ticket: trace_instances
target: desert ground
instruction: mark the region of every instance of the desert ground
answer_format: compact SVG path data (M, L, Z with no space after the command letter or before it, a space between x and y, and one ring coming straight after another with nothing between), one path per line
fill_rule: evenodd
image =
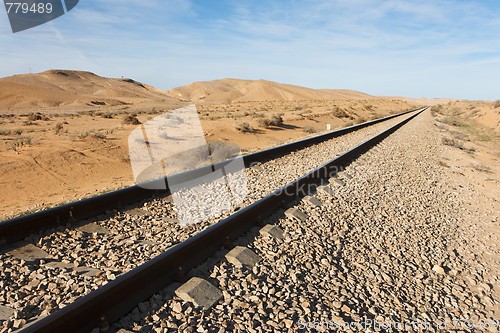
M229 79L195 83L166 92L130 79L109 79L87 72L63 70L51 70L42 73L19 75L0 79L0 169L2 173L0 198L1 202L0 217L5 218L42 209L133 184L127 144L128 135L140 123L144 123L155 116L192 103L196 105L207 142L230 142L239 146L243 153L249 152L324 132L329 124L331 129L341 128L426 104L442 103L434 107L434 113L450 131L450 139L476 149L470 163L472 172L488 177L499 155L493 148L498 141L500 108L495 108L494 102L478 102L435 100L417 100L395 97L377 97L350 90L317 90L261 80L256 81Z
M477 190L483 193L485 198L491 199L494 204L488 207L478 201L470 204L478 207L479 211L490 212L493 216L498 210L498 198L500 198L500 162L500 102L453 101L444 105L440 104L432 107L431 111L436 120L435 126L445 134L442 140L442 144L450 148L448 158L442 162L442 166L448 168L461 177L465 178L469 184L474 184Z

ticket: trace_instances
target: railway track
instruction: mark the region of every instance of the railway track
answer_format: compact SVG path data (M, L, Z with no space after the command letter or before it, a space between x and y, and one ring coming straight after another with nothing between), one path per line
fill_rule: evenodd
M296 170L292 180L301 175L308 174L290 183L286 178L281 180L282 186L277 183L268 184L269 188L250 197L247 206L219 222L213 221L197 226L193 226L181 237L166 244L151 244L147 238L133 235L131 239L120 239L141 245L140 249L148 251L153 255L160 254L152 260L144 259L105 271L106 278L102 282L112 281L98 289L68 305L64 302L55 305L64 308L26 328L27 332L86 331L99 326L105 327L145 299L171 282L184 280L188 271L207 258L212 253L223 246L231 247L231 242L251 227L259 224L268 216L276 211L277 207L282 207L302 195L305 186L318 185L336 168L346 166L358 155L364 152L425 109L421 109L410 115L402 115L404 120L394 117L373 122L369 125L382 125L384 121L392 121L391 127L342 154L325 164L321 159L313 161L319 165L313 170ZM124 222L118 218L104 223L97 218L91 228L71 229L69 221L75 223L85 218L115 208L124 208L127 203L139 200L154 201L153 205L147 208L168 205L168 201L158 198L150 199L150 194L139 188L134 187L106 195L16 219L0 224L0 233L5 247L20 239L37 240L39 245L49 251L52 241L56 243L61 240L56 237L51 238L52 234L65 232L65 237L76 238L76 242L83 240L88 243L98 239L93 245L98 252L97 244L109 240L110 234L106 224ZM284 158L292 151L305 150L311 145L321 145L336 137L340 137L368 127L367 123L361 125L291 144L245 156L245 163L248 167L256 162L264 163L259 166L257 171L261 172L266 168L265 161L280 154ZM70 265L83 270L89 267L89 263L68 260L53 253L52 260L66 264L55 268L56 274L59 269L68 270ZM146 210L136 208L133 213L124 213L135 217L142 222L150 220ZM84 279L91 280L103 272L88 270ZM126 252L127 248L119 248L114 256L107 256L107 261L114 261L120 252ZM175 223L175 216L171 215L161 221ZM47 243L40 242L40 235L45 235ZM29 236L37 231L39 236ZM82 292L77 291L75 299ZM373 135L366 132L364 137ZM107 262L99 262L101 266ZM117 211L110 212L116 215Z
M163 197L170 195L169 189L158 191L150 190L137 186L133 186L52 208L31 214L10 219L0 222L0 249L6 248L11 244L24 239L31 234L37 234L43 230L69 225L82 220L99 215L114 209L118 210L125 209L128 205L158 196ZM345 128L291 143L245 155L243 159L246 167L250 167L256 163L262 163L310 146L388 121L414 111L414 110L392 115ZM206 171L206 167L193 170L177 175L178 178L190 178ZM222 162L215 165L216 167L227 162Z

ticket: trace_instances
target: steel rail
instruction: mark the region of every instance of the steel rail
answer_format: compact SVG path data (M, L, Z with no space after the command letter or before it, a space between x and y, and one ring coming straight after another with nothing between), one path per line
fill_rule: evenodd
M51 315L41 319L22 331L30 333L69 332L87 332L97 327L107 327L121 317L129 312L138 304L175 281L183 281L188 271L200 264L220 249L225 247L253 227L261 224L263 220L294 200L306 194L301 190L312 184L319 185L340 167L346 167L355 159L415 117L428 108L423 108L414 114L330 161L263 198L238 211L230 216L171 248L162 254L126 273L98 289L93 291Z
M152 184L156 182L161 182L168 188L164 190L150 190L136 185L88 198L58 206L34 213L17 217L0 222L0 249L5 248L14 243L22 240L32 234L36 234L43 230L54 228L86 219L104 213L108 210L123 209L128 205L157 195L168 196L170 192L165 178L144 184ZM256 162L263 162L305 147L349 133L408 113L420 110L420 109L403 112L323 134L242 156L246 167ZM200 175L209 173L214 168L222 168L228 161L223 162L191 170L168 177L173 181L179 181L183 179L194 179Z

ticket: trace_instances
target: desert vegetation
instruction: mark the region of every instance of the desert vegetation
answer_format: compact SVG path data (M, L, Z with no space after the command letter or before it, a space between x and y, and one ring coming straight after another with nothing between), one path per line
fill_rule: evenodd
M237 125L236 128L239 132L246 133L253 133L255 132L255 128L254 128L248 123L246 122L244 122Z
M137 125L141 124L141 123L137 117L136 113L131 115L127 115L123 117L122 124L129 125Z
M284 123L283 118L283 114L274 114L269 118L263 118L258 120L258 122L259 126L264 127L271 127L273 126L278 127L283 125Z
M334 108L333 106L332 114L334 117L341 118L349 118L349 114L344 110L336 106Z
M493 142L500 139L499 135L500 131L500 116L492 103L474 102L451 102L446 105L437 105L432 107L431 112L438 122L437 126L445 130L450 130L454 136L464 140L468 135L476 142Z

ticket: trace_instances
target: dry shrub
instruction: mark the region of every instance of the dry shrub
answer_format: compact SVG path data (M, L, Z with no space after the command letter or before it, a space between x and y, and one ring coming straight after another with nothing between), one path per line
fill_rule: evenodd
M333 116L339 118L348 118L349 116L344 110L336 106L336 107L333 108L332 113Z
M269 127L273 126L278 127L283 125L284 124L283 119L281 114L275 114L270 118L263 118L258 120L258 122L259 126L264 127Z
M22 147L26 145L31 146L32 142L32 138L29 136L27 137L22 137L16 140L12 143L12 148L15 150L20 147Z
M494 107L495 109L500 107L500 100L496 100L494 103Z
M239 131L243 133L251 133L255 132L255 130L249 123L245 122L242 123L237 125L236 128Z
M486 173L493 173L490 167L487 166L483 164L479 163L475 164L472 164L471 167L478 171Z
M58 134L60 133L63 128L63 125L65 124L61 123L57 123L54 128L55 133Z
M137 125L141 124L141 123L135 115L126 115L123 119L122 123L126 125Z
M106 139L107 137L106 133L101 132L92 130L90 131L82 132L79 136L80 139L84 139L85 138L90 137L98 139Z
M445 137L442 138L442 143L449 146L457 148L471 154L475 152L475 149L466 147L463 143L457 140Z
M457 118L451 117L443 117L445 118L438 120L441 122L448 125L455 126L460 126L461 124L461 123Z
M443 167L450 168L450 166L446 163L443 161L438 161L438 165Z
M363 123L367 121L364 117L359 117L355 120L355 124L359 124Z
M271 117L272 125L275 126L282 126L284 122L282 116L282 114L275 114Z
M442 142L445 146L446 145L464 150L465 148L465 147L462 142L459 141L451 138L445 137L442 138Z
M313 134L313 133L317 133L318 131L315 129L311 127L305 127L304 129L303 127L303 132Z
M106 112L108 113L104 113L100 116L103 118L108 119L112 119L114 116L114 114L110 112Z
M93 132L90 134L93 138L100 139L106 139L106 137L107 137L105 133L99 132Z
M39 113L32 113L28 115L28 120L30 121L45 120L43 121L51 120L48 117L38 112Z
M271 126L271 120L268 118L263 118L258 120L258 125L262 127L267 127Z
M445 131L443 130L447 130L447 127L443 124L439 122L435 122L434 125L439 129Z
M431 107L431 113L433 117L434 115L434 117L438 114L442 114L443 108L443 107L440 103L439 105L435 105Z

